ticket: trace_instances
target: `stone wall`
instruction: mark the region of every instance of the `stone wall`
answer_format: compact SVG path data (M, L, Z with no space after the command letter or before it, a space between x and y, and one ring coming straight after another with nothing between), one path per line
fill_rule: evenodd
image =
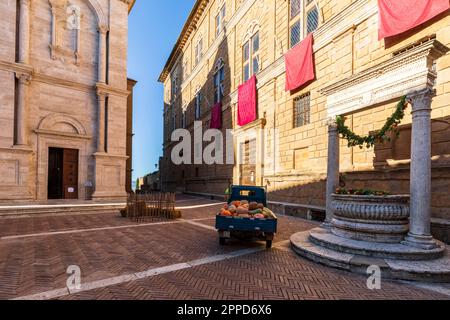
M14 1L3 1L0 5L0 24L4 32L0 41L0 76L2 84L0 91L0 123L2 130L0 137L0 160L8 164L0 167L0 175L8 175L8 180L0 182L0 201L47 200L48 160L48 151L50 147L79 149L79 176L78 187L79 199L90 199L93 193L86 191L92 186L95 190L94 196L98 199L125 197L126 127L127 103L127 49L128 11L132 1L110 0L34 0L29 2L29 29L27 42L22 39L15 27L24 25L24 21L16 17L23 9ZM23 74L28 77L24 91L26 96L23 121L18 118L17 83L15 77ZM98 150L99 134L99 110L103 108L107 115L104 120L107 144L103 150ZM101 50L106 53L106 42L102 42L99 30L109 31L109 57L102 58ZM16 142L18 124L25 126L26 142L19 146ZM74 10L80 13L79 30L67 21ZM27 61L21 61L17 57L16 50L26 51ZM99 94L107 97L108 103L99 109ZM101 79L100 64L106 71L107 79ZM29 49L22 43L29 43Z

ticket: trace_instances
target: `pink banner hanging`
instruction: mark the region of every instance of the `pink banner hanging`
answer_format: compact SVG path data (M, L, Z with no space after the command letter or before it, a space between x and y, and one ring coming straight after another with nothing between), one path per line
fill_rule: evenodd
M378 0L379 12L379 40L400 34L416 27L424 23L450 8L450 0Z
M246 83L239 86L238 89L238 117L237 121L239 126L243 126L256 120L257 118L256 109L257 103L256 76L251 77Z
M286 74L286 91L290 91L295 90L299 88L303 85L310 81L315 79L315 75L313 57L313 35L311 32L304 40L289 51L285 54Z
M221 129L222 127L222 103L220 102L218 103L216 103L212 109L211 114L211 118L210 129Z

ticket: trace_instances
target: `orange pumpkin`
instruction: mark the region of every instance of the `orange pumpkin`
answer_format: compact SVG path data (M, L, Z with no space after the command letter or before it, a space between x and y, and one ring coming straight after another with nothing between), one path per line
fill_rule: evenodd
M233 215L230 211L226 210L221 214L224 216L233 216Z

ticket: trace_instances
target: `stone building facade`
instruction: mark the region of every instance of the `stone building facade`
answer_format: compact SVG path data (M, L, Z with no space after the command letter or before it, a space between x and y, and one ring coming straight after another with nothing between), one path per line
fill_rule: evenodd
M229 183L248 183L267 186L270 200L312 206L325 206L328 150L328 120L338 115L345 115L349 126L358 134L365 135L381 128L402 96L426 85L434 90L432 102L432 185L431 200L434 231L441 239L447 237L450 218L450 78L450 12L444 13L422 25L401 35L378 41L378 8L376 0L287 0L283 1L261 0L198 0L160 77L165 89L164 104L164 155L161 167L161 178L164 189L216 194L222 194ZM411 122L411 109L407 110L407 115L399 129L400 136L370 149L350 148L341 139L339 152L341 180L348 188L366 188L386 190L396 194L410 194ZM170 138L173 130L184 126L193 133L195 119L203 121L203 130L209 129L210 110L215 98L215 75L223 67L223 130L234 129L233 142L236 160L253 156L256 164L251 168L241 165L174 165L171 161L171 151L175 144ZM314 56L316 79L294 92L286 92L284 54L309 33L314 32ZM257 76L258 120L243 127L237 126L237 88L252 74ZM198 104L201 112L196 114Z
M0 200L5 202L56 199L107 199L122 198L126 196L125 190L127 151L127 101L129 93L127 85L127 57L128 15L135 0L11 0L0 2L0 24L2 31L0 42L0 117L1 132L0 137Z

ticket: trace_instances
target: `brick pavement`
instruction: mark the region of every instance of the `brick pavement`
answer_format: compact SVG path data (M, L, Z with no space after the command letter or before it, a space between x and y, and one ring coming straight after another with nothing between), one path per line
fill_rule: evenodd
M65 272L69 265L81 266L83 283L92 282L145 271L154 268L162 268L196 260L236 253L251 247L260 251L238 257L196 266L188 266L180 270L61 297L63 299L287 299L440 299L449 297L405 284L384 281L382 291L368 291L364 277L320 266L297 256L286 246L289 236L295 232L312 228L318 224L290 217L280 217L279 232L274 242L279 247L265 252L263 242L247 243L232 241L225 247L219 246L216 232L200 226L214 226L214 213L221 205L214 206L183 210L183 218L188 220L201 219L194 222L200 225L193 225L182 221L146 223L140 224L118 217L118 213L98 215L21 218L0 220L0 234L11 236L42 232L46 234L26 238L0 240L0 299L10 299L40 293L65 287L67 276ZM209 204L213 202L204 198L200 200L184 197L176 205L180 207L188 207L197 204ZM77 233L61 234L46 233L75 229ZM104 226L112 229L89 231L85 230Z

